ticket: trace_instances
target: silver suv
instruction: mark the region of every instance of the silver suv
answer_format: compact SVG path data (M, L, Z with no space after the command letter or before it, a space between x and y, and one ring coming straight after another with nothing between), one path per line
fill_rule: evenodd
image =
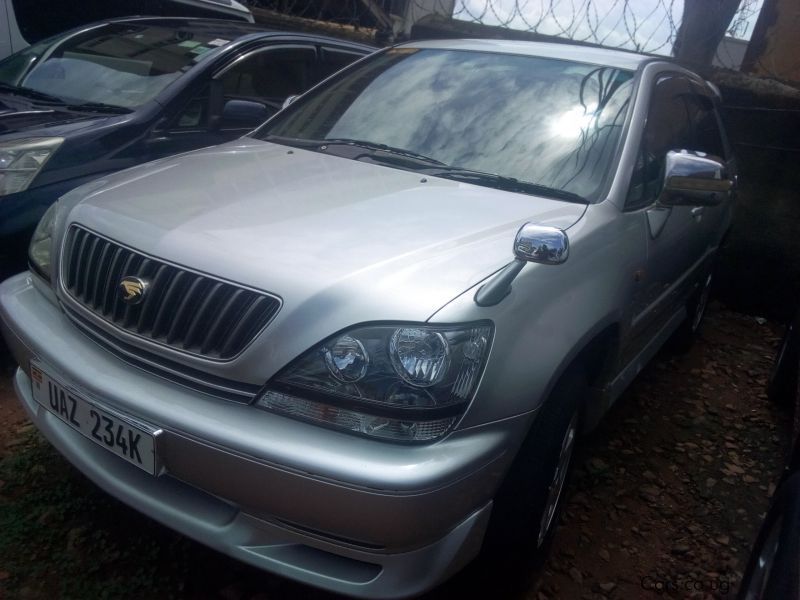
M459 570L484 547L542 549L554 528L577 434L591 428L671 334L689 335L699 327L708 294L715 253L730 222L735 170L718 114L716 93L703 79L669 62L629 53L570 46L502 41L440 41L400 45L361 60L297 99L251 135L234 142L154 162L100 179L65 195L43 218L30 246L30 269L0 286L0 310L6 339L20 365L15 390L36 426L74 465L107 491L167 526L265 570L352 596L386 598L420 594Z

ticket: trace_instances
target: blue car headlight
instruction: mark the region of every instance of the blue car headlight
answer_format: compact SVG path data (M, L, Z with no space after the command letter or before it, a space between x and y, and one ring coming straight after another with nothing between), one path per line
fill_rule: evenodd
M56 137L14 140L0 143L0 197L23 191L28 188L32 181L63 142L63 138Z

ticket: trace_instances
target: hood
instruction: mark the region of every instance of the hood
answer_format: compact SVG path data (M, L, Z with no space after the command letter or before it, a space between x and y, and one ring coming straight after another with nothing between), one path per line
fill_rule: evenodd
M65 110L59 107L45 104L40 104L7 94L0 94L0 135L14 137L64 135L76 130L108 121L109 116Z
M313 321L321 316L346 325L372 320L426 320L443 305L511 261L515 231L527 220L567 229L581 217L586 206L496 190L246 138L231 143L157 161L106 177L65 197L67 208L75 204L67 218L152 256L276 294L285 301L281 313L293 312Z

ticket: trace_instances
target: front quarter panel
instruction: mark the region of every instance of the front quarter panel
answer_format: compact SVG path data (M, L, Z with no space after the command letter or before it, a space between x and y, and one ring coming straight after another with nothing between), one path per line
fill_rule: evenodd
M512 285L510 294L494 307L478 307L473 298L480 284L466 292L436 313L430 321L445 323L489 319L495 324L494 339L487 366L477 393L459 426L465 428L523 413L538 408L568 365L593 338L609 327L619 326L619 335L624 336L630 316L619 309L629 305L635 292L634 275L646 250L645 232L640 221L622 218L615 206L606 202L589 206L584 217L568 231L570 242L570 258L562 265L527 264ZM509 239L509 260L513 256Z

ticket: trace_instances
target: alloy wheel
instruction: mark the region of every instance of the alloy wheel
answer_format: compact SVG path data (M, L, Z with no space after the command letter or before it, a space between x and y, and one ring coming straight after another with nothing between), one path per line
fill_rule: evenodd
M562 442L557 464L552 481L548 489L548 497L541 520L537 546L542 545L552 525L564 487L574 448L577 432L578 414L576 410L567 428Z

